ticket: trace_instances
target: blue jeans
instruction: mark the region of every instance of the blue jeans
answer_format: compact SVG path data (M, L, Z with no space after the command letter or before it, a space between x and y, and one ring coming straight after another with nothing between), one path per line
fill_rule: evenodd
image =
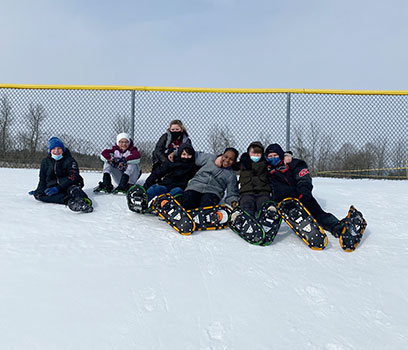
M165 186L154 184L146 191L148 198L149 201L156 196L158 196L165 193L168 193L174 197L175 196L181 194L183 194L184 191L179 187L176 187L169 191L167 187Z

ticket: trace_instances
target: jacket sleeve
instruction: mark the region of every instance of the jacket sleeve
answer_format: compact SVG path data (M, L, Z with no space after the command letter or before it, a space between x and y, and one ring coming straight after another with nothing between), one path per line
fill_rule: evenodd
M67 176L64 177L59 179L59 183L58 185L61 189L65 190L66 189L70 186L78 183L80 179L79 170L79 168L77 163L72 157L67 163L65 166L66 167L65 171L67 175Z
M214 155L208 153L200 152L195 152L195 164L199 167L203 166L204 165L212 158L216 159Z
M300 161L296 166L294 169L294 173L296 184L297 193L298 193L304 197L310 198L312 194L311 193L313 188L312 181L307 165L304 161Z
M239 200L239 194L237 177L233 171L231 171L232 175L231 173L230 181L228 181L227 190L227 194L225 200L226 203L230 205L235 201L238 202Z
M149 176L146 180L143 186L146 190L152 186L153 185L159 182L161 178L167 174L170 170L170 166L169 161L167 161L164 163L159 167L153 170Z
M153 152L153 153L158 160L162 163L166 161L168 159L165 153L166 149L167 133L166 133L162 135L157 143Z
M104 150L103 150L100 157L102 161L107 162L108 162L114 152L114 150L112 149L106 149Z
M126 160L128 164L139 164L141 155L140 154L140 153L136 147L132 147L130 155L126 157Z
M37 186L36 193L37 194L43 194L44 191L47 187L46 180L47 168L47 164L46 159L43 159L41 163L39 175L39 182Z

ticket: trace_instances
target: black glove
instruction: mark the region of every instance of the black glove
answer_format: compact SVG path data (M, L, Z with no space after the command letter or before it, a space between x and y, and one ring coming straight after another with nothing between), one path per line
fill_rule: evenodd
M118 169L118 170L122 171L126 171L127 167L127 162L125 158L122 158L118 163L117 167Z
M252 162L250 157L248 153L244 153L241 155L240 162L246 170L251 170L252 168Z

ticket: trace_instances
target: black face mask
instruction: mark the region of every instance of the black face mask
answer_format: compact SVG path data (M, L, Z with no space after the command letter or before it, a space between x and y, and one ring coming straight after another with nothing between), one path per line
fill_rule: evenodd
M194 162L194 158L180 158L181 162L184 163L190 163Z
M172 131L170 132L171 134L172 139L176 139L182 136L183 135L183 131Z

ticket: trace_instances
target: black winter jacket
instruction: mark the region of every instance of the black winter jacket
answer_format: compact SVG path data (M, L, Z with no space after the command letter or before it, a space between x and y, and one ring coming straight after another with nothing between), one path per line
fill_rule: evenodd
M240 187L240 194L268 194L272 191L268 180L267 163L264 157L263 157L256 163L251 160L248 153L243 153L240 159L240 175L239 179Z
M154 184L159 184L165 186L170 190L176 187L179 187L184 190L187 186L188 182L193 178L199 167L195 165L195 161L194 156L188 161L183 161L180 157L183 149L192 146L188 143L182 145L179 149L178 155L174 157L174 163L167 160L158 167L153 169L149 177L145 180L144 188L147 189Z
M309 173L306 162L299 159L294 158L289 164L280 164L275 167L268 165L268 173L269 183L271 184L273 196L273 200L280 201L288 197L300 197L310 198L312 195L312 179Z
M43 195L45 188L58 187L61 193L65 193L68 188L73 185L77 185L83 188L84 182L79 173L79 168L77 163L71 155L70 151L66 148L63 154L63 158L57 161L52 158L50 154L42 160L39 175L39 182L36 191L36 195Z
M166 162L168 160L167 156L175 150L168 147L170 146L172 140L170 131L168 131L162 135L157 143L153 152L152 157L153 164L158 163L156 162L162 163ZM191 141L189 137L185 134L183 134L182 139L182 144L187 143L191 145ZM179 151L178 154L180 154Z

